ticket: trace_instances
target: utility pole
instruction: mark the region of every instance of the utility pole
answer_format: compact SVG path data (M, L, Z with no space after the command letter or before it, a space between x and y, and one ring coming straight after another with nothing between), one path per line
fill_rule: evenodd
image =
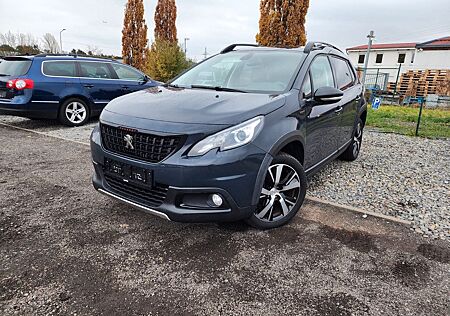
M205 47L205 50L203 54L205 60L208 56L207 47Z
M185 56L187 53L187 41L191 39L189 38L184 38L184 48Z
M62 38L62 32L66 30L67 29L62 29L60 32L60 47L61 53L63 53Z
M369 35L367 35L368 41L368 47L365 55L364 66L362 81L362 83L365 90L365 82L367 71L368 63L370 52L372 45L372 41L375 37L374 35L374 31L370 31Z

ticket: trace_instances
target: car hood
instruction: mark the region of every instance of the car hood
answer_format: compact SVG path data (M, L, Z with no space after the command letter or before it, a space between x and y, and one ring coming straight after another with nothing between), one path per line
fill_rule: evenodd
M212 90L198 89L180 89L160 86L139 91L116 99L112 101L105 107L104 111L109 112L107 116L111 118L113 113L143 119L176 123L223 125L229 125L236 124L259 115L267 114L275 110L284 105L286 98L282 95L273 96L264 94L229 92L220 92Z

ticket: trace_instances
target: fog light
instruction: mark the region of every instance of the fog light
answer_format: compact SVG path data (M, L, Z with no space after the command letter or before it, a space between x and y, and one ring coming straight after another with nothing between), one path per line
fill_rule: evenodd
M223 204L223 198L218 194L212 194L210 197L214 205L214 206L219 207Z

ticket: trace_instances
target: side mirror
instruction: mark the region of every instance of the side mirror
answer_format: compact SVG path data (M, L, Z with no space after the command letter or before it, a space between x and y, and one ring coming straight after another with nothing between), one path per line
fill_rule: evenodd
M144 83L146 83L151 80L147 75L144 75L143 80Z
M343 98L343 92L333 87L321 87L316 90L313 97L314 101L318 104L330 104L338 102Z

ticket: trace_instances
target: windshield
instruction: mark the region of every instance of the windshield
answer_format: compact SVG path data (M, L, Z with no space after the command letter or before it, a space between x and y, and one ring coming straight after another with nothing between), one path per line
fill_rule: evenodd
M27 59L15 60L7 60L3 59L5 60L1 60L0 67L0 76L20 76L25 75L28 71L32 62L32 61Z
M170 84L188 88L202 88L213 87L218 89L260 93L281 93L287 90L305 55L298 51L235 51L230 53L216 55L193 68L176 79Z

